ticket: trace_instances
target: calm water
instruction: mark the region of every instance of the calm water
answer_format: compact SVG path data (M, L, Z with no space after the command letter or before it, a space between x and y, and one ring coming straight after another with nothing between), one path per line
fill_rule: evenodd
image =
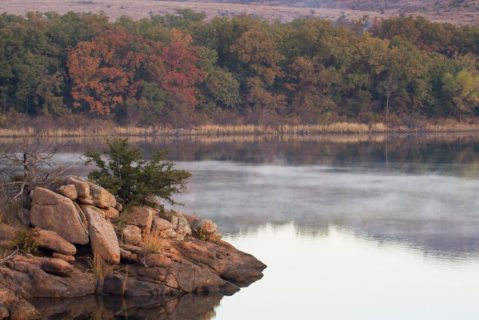
M310 141L192 142L137 141L138 145L148 152L166 145L170 150L170 157L178 162L178 166L193 171L188 192L176 198L185 205L179 209L216 220L226 238L240 249L251 253L268 265L264 278L230 297L186 297L169 316L160 316L160 302L130 312L130 319L320 319L477 319L479 315L479 195L479 138L464 136L349 137L333 136ZM95 142L83 142L70 145L58 159L63 162L74 163L84 147L95 147ZM198 305L207 308L200 315L190 311ZM108 304L90 301L94 309ZM78 172L85 173L87 168L75 167Z

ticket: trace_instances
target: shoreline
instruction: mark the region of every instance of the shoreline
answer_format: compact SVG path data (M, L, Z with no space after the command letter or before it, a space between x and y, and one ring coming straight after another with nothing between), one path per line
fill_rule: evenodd
M346 134L350 135L363 134L406 134L415 133L419 134L442 133L472 133L479 132L479 123L459 123L433 124L427 123L412 127L401 126L387 127L382 123L367 124L351 122L337 122L329 124L301 125L202 125L191 128L175 128L164 126L153 126L145 127L108 125L69 129L65 128L45 129L32 126L24 127L0 128L0 138L30 138L34 137L49 138L81 138L96 137L101 138L113 136L120 137L179 137L183 138L206 137L255 137L259 136L270 137L295 137L320 136L333 134Z

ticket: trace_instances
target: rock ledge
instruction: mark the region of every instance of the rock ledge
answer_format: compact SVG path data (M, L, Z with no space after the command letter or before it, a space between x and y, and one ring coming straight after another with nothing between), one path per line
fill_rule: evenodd
M29 214L30 225L17 229L0 223L0 244L4 253L9 248L14 253L15 243L18 248L18 234L29 234L38 248L34 255L20 254L9 255L7 259L0 259L0 319L41 319L41 315L29 301L35 298L69 298L89 296L95 294L134 297L179 297L188 293L200 293L231 294L261 278L265 265L253 256L240 251L223 241L216 225L210 220L201 219L174 211L160 211L152 207L135 206L123 211L114 196L103 188L75 176L69 176L54 190L37 187L32 192L32 207Z

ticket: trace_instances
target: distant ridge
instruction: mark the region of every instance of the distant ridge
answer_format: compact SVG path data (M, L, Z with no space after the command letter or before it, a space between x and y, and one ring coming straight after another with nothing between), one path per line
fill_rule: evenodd
M135 19L147 18L152 14L174 14L177 9L191 9L198 12L204 12L208 19L217 16L229 17L241 14L250 14L259 16L267 20L289 21L302 17L317 17L329 20L336 20L340 18L345 18L349 20L357 20L364 16L372 18L388 18L393 16L406 15L423 16L430 20L438 22L446 22L464 25L479 25L479 0L407 0L403 1L387 0L305 0L301 1L287 0L258 1L254 0L190 0L186 1L164 0L138 0L126 2L122 0L37 0L33 2L29 0L1 0L0 5L0 13L23 14L29 11L55 11L59 13L65 13L69 11L103 13L113 20L125 15Z
M285 6L307 8L321 8L363 11L369 16L372 12L388 16L397 15L420 15L432 20L439 21L463 24L479 24L479 0L405 0L401 1L393 0L307 0L300 1L294 0L278 0L266 1L244 0L203 0L200 2L225 3L230 3L258 5ZM344 11L346 17L350 12Z
M373 11L399 10L405 12L427 12L440 10L445 12L450 11L462 10L479 11L479 0L448 0L444 1L432 0L406 0L402 1L388 0L381 0L377 1L373 0L302 0L304 1L288 0L260 1L248 0L217 0L219 1L210 0L209 2L232 3L246 3L263 4L284 5L304 7L317 7Z

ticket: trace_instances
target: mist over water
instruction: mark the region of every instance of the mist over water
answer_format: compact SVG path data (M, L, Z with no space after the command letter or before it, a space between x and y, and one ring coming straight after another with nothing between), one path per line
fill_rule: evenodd
M345 145L311 144L303 152L289 153L287 148L280 150L268 161L232 160L182 161L179 166L193 172L188 192L177 198L186 205L181 210L211 218L217 222L229 241L241 249L254 254L269 266L263 279L232 297L225 298L215 310L217 319L240 319L246 316L255 319L327 318L334 319L448 319L455 317L474 320L479 314L479 308L472 297L479 295L479 186L476 143L404 143L394 142L386 161L384 143Z
M339 227L359 236L384 241L399 241L430 253L452 258L479 254L479 180L438 174L402 174L396 170L371 169L343 167L263 165L253 165L214 161L198 162L183 162L178 165L194 173L187 193L177 197L185 206L179 210L194 211L199 215L208 217L218 222L223 232L232 236L257 230L266 224L277 225L292 223L299 234L310 236L325 233L330 226Z

